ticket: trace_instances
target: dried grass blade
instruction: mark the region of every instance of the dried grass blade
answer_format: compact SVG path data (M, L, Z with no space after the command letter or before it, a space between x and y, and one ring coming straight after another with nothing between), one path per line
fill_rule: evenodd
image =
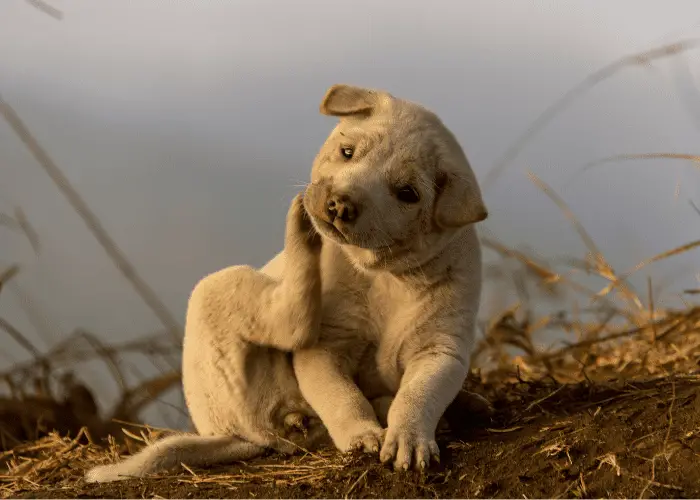
M20 269L19 265L15 264L6 269L0 273L0 293L2 290L4 285L17 275Z
M590 235L576 217L563 199L546 183L532 172L528 170L528 175L532 182L550 198L557 206L572 225L584 244L592 255L594 267L596 271L600 276L613 282L618 282L619 280L612 267L607 261L602 253ZM621 295L631 301L638 310L643 309L643 305L638 295L627 283L620 285ZM599 292L598 296L605 295Z
M63 13L58 9L48 4L42 0L24 0L29 4L53 18L57 20L63 20Z
M79 215L115 265L172 336L173 342L180 345L182 329L178 322L156 293L141 277L137 270L118 246L101 222L59 167L48 154L24 123L14 109L0 95L0 113L19 138L31 153L57 188L61 191L77 214Z
M19 227L24 233L32 248L37 255L40 250L40 243L39 239L38 234L30 223L29 223L28 219L22 209L16 206L15 211L15 220Z
M694 166L700 169L700 156L687 154L665 153L645 153L641 154L629 154L617 155L605 158L586 164L579 172L584 172L590 169L601 165L620 161L654 159L674 159L687 160L692 162Z
M524 147L537 133L543 129L563 110L599 83L609 78L622 69L633 66L646 65L655 60L679 54L700 46L700 39L688 39L654 48L647 51L625 56L601 68L588 76L545 109L530 125L506 150L503 154L488 171L482 184L482 190L488 189L517 156Z

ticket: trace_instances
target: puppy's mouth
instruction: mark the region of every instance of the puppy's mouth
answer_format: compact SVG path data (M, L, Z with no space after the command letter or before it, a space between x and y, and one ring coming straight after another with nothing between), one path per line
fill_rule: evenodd
M349 232L339 228L334 224L325 219L314 214L311 214L311 218L318 232L324 237L326 237L342 245L350 245L365 248L361 243L361 239Z
M351 246L368 250L378 254L384 254L391 255L398 250L398 246L395 241L388 244L371 244L360 235L352 234L354 233L344 231L333 224L323 219L316 217L312 217L315 223L316 228L320 232L322 236L327 237L342 245Z

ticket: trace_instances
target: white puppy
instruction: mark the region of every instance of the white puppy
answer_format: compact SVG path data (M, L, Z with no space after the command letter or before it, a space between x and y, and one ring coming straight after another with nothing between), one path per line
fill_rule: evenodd
M473 224L488 217L477 182L461 146L435 114L416 104L377 91L339 84L329 89L321 105L321 112L341 118L316 158L303 204L324 241L321 261L323 318L319 343L294 354L294 367L302 394L322 420L338 449L346 450L359 445L368 450L378 448L383 439L380 457L401 469L423 468L440 453L434 439L438 421L460 390L468 371L481 288L481 251ZM367 398L383 397L389 403L386 437ZM359 352L362 338L370 348Z
M287 452L298 446L313 447L322 439L326 427L338 450L380 451L382 461L393 461L397 468L424 467L440 453L434 440L438 420L459 391L466 377L481 289L481 254L473 224L487 217L477 181L458 142L434 114L420 106L382 92L339 84L329 89L321 105L321 112L342 118L316 157L301 211L296 197L288 216L285 249L259 271L243 266L228 268L203 279L194 290L188 309L183 358L183 381L188 407L199 435L176 436L162 440L121 463L93 468L85 477L90 481L108 481L142 475L183 463L196 466L243 459L260 454L268 447ZM324 240L320 251L311 231L305 231L305 211ZM388 423L385 437L382 423Z

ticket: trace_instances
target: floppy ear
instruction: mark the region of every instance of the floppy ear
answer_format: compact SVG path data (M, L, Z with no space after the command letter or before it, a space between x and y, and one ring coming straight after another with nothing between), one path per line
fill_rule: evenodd
M327 91L320 105L320 112L325 115L336 116L363 115L370 116L381 103L380 97L381 93L375 90L343 84L337 84L330 87Z
M434 219L437 225L442 228L457 228L484 220L489 215L482 198L481 192L475 176L467 163L466 168L458 169L450 169L439 173L436 183L438 187L434 209Z

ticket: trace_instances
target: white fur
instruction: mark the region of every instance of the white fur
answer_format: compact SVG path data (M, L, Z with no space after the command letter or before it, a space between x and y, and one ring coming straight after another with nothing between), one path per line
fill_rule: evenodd
M458 142L436 116L425 108L379 91L337 84L329 89L321 105L321 113L342 117L316 157L301 209L298 196L288 214L285 249L259 271L241 265L225 269L202 280L192 294L188 310L183 358L183 380L188 408L200 436L169 438L118 464L89 470L87 480L106 481L141 475L184 462L188 465L208 465L255 456L266 447L289 453L297 446L313 447L322 440L326 429L338 450L364 449L402 469L425 467L440 454L434 438L438 420L459 391L466 376L481 288L481 255L474 224L487 216L476 179ZM406 185L418 192L418 199L406 201L399 193ZM308 214L323 243L319 245L302 214Z

